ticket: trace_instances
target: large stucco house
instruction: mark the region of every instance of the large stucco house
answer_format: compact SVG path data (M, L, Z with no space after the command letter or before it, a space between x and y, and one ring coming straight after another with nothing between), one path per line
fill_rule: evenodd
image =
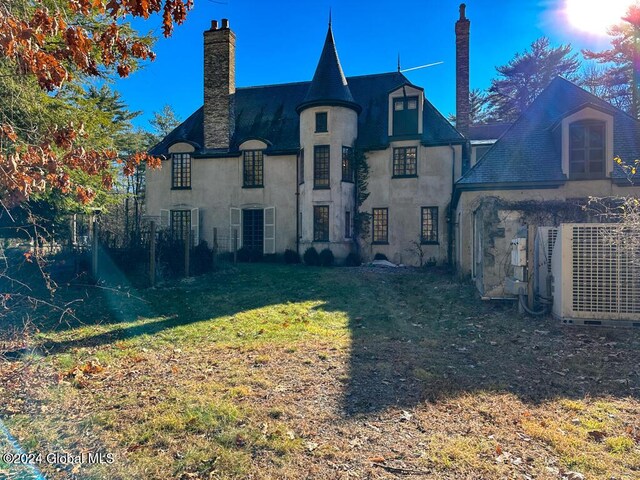
M147 214L179 236L190 228L197 240L212 242L215 229L221 247L232 247L237 233L237 244L269 255L291 249L303 253L307 247L328 248L341 260L354 248L353 222L356 209L352 150L364 152L369 166L368 189L370 194L359 210L371 214L370 232L361 243L365 260L380 252L396 263L417 264L416 243L422 247L424 258L454 264L462 275L473 275L482 294L494 299L503 296L502 283L508 269L509 243L519 228L527 223L547 224L567 220L566 213L535 220L525 212L596 196L640 193L613 162L615 154L631 160L640 157L638 121L564 79L555 79L515 124L507 125L469 125L469 23L462 4L456 26L456 129L426 99L423 88L410 83L401 72L344 77L330 25L312 81L242 88L235 87L235 36L225 19L204 33L204 105L150 151L164 158L162 170L147 173Z

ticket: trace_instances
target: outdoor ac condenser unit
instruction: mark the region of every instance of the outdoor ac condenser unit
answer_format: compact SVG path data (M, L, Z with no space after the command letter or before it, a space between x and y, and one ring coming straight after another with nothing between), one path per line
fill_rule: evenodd
M545 300L552 299L553 293L551 279L553 249L555 244L559 228L555 227L544 226L538 228L536 233L534 255L534 290L537 295Z
M632 263L629 255L622 251L611 238L613 226L605 224L564 224L559 227L555 244L552 254L553 295L553 315L564 323L569 324L575 323L597 325L623 325L640 327L640 265Z

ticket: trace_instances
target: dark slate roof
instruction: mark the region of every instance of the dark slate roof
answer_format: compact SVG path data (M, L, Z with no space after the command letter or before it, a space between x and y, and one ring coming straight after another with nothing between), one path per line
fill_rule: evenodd
M497 123L493 124L484 124L470 125L468 128L468 133L467 138L472 141L477 140L494 140L501 137L511 125L510 123Z
M235 95L236 109L236 128L230 151L237 152L238 146L247 139L262 139L269 144L268 153L291 152L299 149L299 116L295 109L304 100L311 82L302 82L274 85L238 88ZM388 132L388 93L409 83L403 74L396 72L350 77L348 83L355 102L362 107L358 122L359 135L357 141L359 147L365 149L385 148L389 143ZM231 152L207 151L202 149L203 141L203 109L200 108L159 143L149 151L154 155L166 155L169 147L176 142L191 142L196 148L196 154L204 156L227 155ZM427 145L432 145L463 142L464 140L454 127L440 114L430 102L425 101L423 112L424 133L420 141Z
M639 123L627 114L561 77L557 77L550 84L472 169L468 171L456 184L462 188L469 188L486 184L534 183L538 182L562 184L566 179L561 168L561 148L559 142L559 133L556 128L562 118L588 106L603 110L612 114L614 121L614 154L626 159L636 159L640 153L640 144L638 140ZM625 180L625 173L616 164L613 174L615 180Z
M356 103L352 95L338 58L337 49L336 49L331 26L329 26L325 42L314 76L302 104L298 106L298 111L314 106L323 105L343 105L354 109L359 112L360 108Z

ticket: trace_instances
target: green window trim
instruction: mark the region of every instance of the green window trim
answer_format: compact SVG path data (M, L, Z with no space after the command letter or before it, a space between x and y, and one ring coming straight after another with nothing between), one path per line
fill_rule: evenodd
M262 188L264 185L264 156L262 150L245 150L243 153L243 188Z
M406 178L417 177L417 147L397 147L393 149L393 159L392 178Z
M388 244L388 208L372 208L372 244Z
M439 244L438 233L438 206L421 207L421 243L426 245L431 244Z
M316 145L314 148L314 189L330 189L330 145Z
M313 207L313 242L329 242L329 206L325 205L317 205Z
M171 156L171 176L172 178L171 189L191 189L191 169L192 159L190 153L173 153Z

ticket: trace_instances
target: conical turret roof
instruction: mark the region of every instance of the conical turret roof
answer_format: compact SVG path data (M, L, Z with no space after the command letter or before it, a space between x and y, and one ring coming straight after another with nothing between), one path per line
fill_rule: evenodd
M339 61L331 26L330 24L322 52L312 81L304 101L297 108L298 112L314 106L336 105L351 108L359 113L362 109L354 100L349 88L348 84Z

